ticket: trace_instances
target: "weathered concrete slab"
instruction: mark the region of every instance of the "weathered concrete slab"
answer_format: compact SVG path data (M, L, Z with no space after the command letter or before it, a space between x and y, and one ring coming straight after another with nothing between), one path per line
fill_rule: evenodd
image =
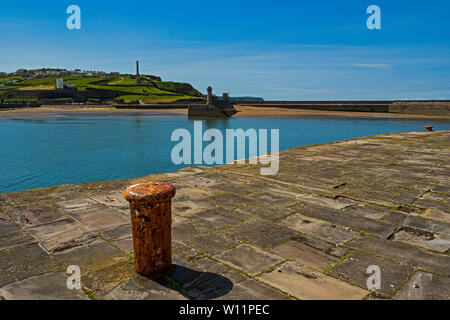
M251 218L251 216L247 214L243 213L238 214L224 209L218 209L218 208L199 212L195 214L190 215L187 217L191 220L202 222L204 224L209 226L210 228L217 229L227 228L235 226Z
M450 224L450 213L447 213L441 210L432 208L425 211L425 212L422 216L425 218L436 220L448 223Z
M134 265L132 261L126 261L124 262L118 263L96 271L90 273L85 276L81 278L81 285L88 290L94 294L97 298L101 299L120 285L139 276L134 272Z
M25 244L35 242L35 240L28 234L23 231L14 221L8 220L0 219L0 250L6 248Z
M284 227L277 225L269 223L261 219L252 219L236 227L227 230L227 232L231 234L238 239L252 243L266 249L270 248L280 243L289 239L294 236L296 232Z
M216 277L209 281L200 284L188 292L189 298L196 300L210 300L223 298L226 299L227 295L234 291L238 290L237 293L242 295L242 291L236 288L237 284L247 280L245 276L235 270L231 270ZM250 294L246 294L247 298L249 298Z
M7 207L7 206L11 207L15 206L15 204L10 198L7 194L0 194L0 207Z
M100 233L103 238L107 240L120 240L130 238L132 237L132 230L131 225L126 224L112 229L101 231Z
M34 277L18 282L11 284L0 289L0 297L2 297L6 300L89 300L88 296L81 290L74 289L72 290L67 288L67 282L68 276L63 272L51 272L49 273Z
M336 277L337 277L366 289L368 289L367 284L367 279L373 274L372 270L369 274L367 269L371 266L375 266L379 267L381 272L380 279L381 289L374 289L377 293L386 296L391 296L400 285L412 274L415 269L409 265L395 262L372 255L359 252L355 253L336 266L329 270L329 273Z
M3 270L0 274L0 288L6 285L48 272L55 270L62 266L54 259L49 256L45 251L40 248L38 244L26 244L26 245L15 247L8 249L4 249L0 251L0 270Z
M287 217L286 219L279 221L280 224L290 228L312 236L317 237L336 244L341 244L358 236L358 233L347 228L329 223L322 220L316 219L296 213Z
M71 200L79 198L83 195L83 191L80 186L68 185L62 185L58 186L52 187L32 190L26 191L16 192L9 194L9 198L19 206L28 206L34 203L48 201L54 202Z
M175 290L171 288L165 287L157 282L151 281L145 278L141 277L137 277L120 285L114 289L104 297L104 299L111 300L185 300L186 298L181 294Z
M215 258L235 268L243 271L252 276L256 275L281 262L286 259L276 255L247 244L243 244L231 249L226 251L216 256Z
M133 239L129 238L130 239L123 239L111 242L111 244L112 244L117 247L122 251L129 254L133 255L134 253Z
M376 254L390 259L396 261L412 265L416 267L435 272L449 276L450 274L450 268L447 267L450 265L450 256L448 255L436 253L420 248L395 241L378 239L374 237L362 237L362 238L351 241L344 245L350 248L353 248Z
M124 212L128 213L129 211L129 205L128 201L126 201L122 193L106 193L108 194L103 194L91 196L91 200L92 199L101 204L111 207L116 208L121 211Z
M440 221L428 219L416 216L409 216L403 221L403 225L413 228L418 229L424 230L426 231L439 233L443 234L450 235L450 223L448 223Z
M283 300L288 299L288 295L280 291L274 289L255 280L250 279L237 283L231 291L227 294L217 299L219 300Z
M176 224L173 228L173 238L179 242L206 253L213 255L229 248L233 247L239 243L238 241L222 233L213 231L206 225L189 221Z
M130 219L118 210L105 206L96 206L87 210L77 211L73 211L69 214L77 221L86 227L87 230L94 232L110 229L121 226L126 225L131 223Z
M57 260L67 268L69 265L75 265L80 266L81 274L84 275L90 272L95 271L128 259L128 257L118 249L106 242L101 240L93 243L67 250L63 252L54 255Z
M450 248L450 237L445 235L435 234L428 232L410 228L402 228L401 230L397 231L391 239L394 240L406 243L425 248L436 251L443 252L447 252Z
M258 278L272 286L280 289L299 299L312 300L339 300L343 299L347 300L362 299L368 295L368 291L327 276L292 262L288 262L281 265L271 272L265 273Z
M420 271L417 271L413 276L397 293L393 298L397 300L450 300L450 278L448 278L433 274Z
M386 238L394 232L395 226L384 222L366 218L353 212L347 212L327 207L302 203L303 204L296 205L293 210L298 213L317 219L323 220L335 224L365 232L366 233L373 234L382 238Z
M183 290L187 291L191 290L196 287L203 283L207 282L218 277L222 274L226 272L230 271L230 268L222 264L212 260L208 258L198 258L200 259L195 259L187 263L173 264L173 271L168 277L180 285Z
M66 212L70 212L90 209L98 205L98 203L88 198L84 198L82 199L78 199L66 201L59 202L55 205L60 208L64 211Z
M33 206L12 208L13 209L8 210L8 214L25 228L28 228L37 226L64 219L67 218L63 213L50 203L41 203Z
M380 219L385 216L388 212L389 208L380 206L373 205L362 203L356 203L358 204L353 204L349 206L342 209L345 212L351 213L353 215L359 215L363 217L377 220Z
M303 235L299 235L293 239L282 244L274 248L273 251L285 258L291 259L298 263L298 264L308 266L316 269L323 270L337 262L352 251L351 250L320 240L308 237Z
M97 238L97 234L87 231L83 226L72 219L66 219L28 229L29 233L38 240L45 250L52 252L60 251L92 242Z

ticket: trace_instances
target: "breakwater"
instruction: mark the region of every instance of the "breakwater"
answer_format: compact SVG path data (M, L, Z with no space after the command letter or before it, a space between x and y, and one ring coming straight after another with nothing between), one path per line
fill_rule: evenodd
M401 113L410 114L439 115L450 116L450 100L397 100L395 101L248 101L238 102L239 106L263 107L272 108L270 107L315 110L334 111L359 112Z

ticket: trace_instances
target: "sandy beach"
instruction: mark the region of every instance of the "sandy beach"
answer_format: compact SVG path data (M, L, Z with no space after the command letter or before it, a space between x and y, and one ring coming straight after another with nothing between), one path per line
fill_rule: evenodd
M109 106L70 107L64 106L43 106L38 108L29 108L5 110L0 110L0 117L35 117L58 116L126 116L187 116L187 108L177 109L116 109ZM239 106L235 105L238 112L234 117L335 117L347 117L370 118L394 118L417 119L450 119L450 117L446 116L419 115L407 114L364 112L328 111L281 108Z

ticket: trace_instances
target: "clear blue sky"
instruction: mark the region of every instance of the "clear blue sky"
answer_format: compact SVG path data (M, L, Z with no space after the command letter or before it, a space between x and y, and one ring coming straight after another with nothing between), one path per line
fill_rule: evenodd
M450 99L450 0L421 1L411 0L337 0L333 1L291 0L229 0L225 1L183 0L160 1L50 0L40 1L17 0L0 2L0 70L10 72L20 68L56 67L72 69L78 68L134 73L135 61L140 59L142 73L160 75L163 79L189 82L202 91L211 84L217 93L230 92L232 96L246 95L261 96L267 99ZM71 31L66 28L66 8L73 3L81 7L82 13L82 29ZM367 30L367 6L375 4L381 7L382 30Z

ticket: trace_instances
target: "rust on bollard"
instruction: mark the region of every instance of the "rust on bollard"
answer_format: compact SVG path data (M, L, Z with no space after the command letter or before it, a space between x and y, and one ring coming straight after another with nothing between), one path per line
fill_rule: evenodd
M156 182L151 182L131 186L126 189L124 193L125 198L130 204L130 210L132 225L132 231L135 261L135 271L144 276L154 279L164 276L171 272L172 264L171 249L171 227L172 223L171 210L171 201L176 192L175 187L168 183Z
M425 126L426 130L431 132L432 130L433 132L433 126L426 126L426 128Z

